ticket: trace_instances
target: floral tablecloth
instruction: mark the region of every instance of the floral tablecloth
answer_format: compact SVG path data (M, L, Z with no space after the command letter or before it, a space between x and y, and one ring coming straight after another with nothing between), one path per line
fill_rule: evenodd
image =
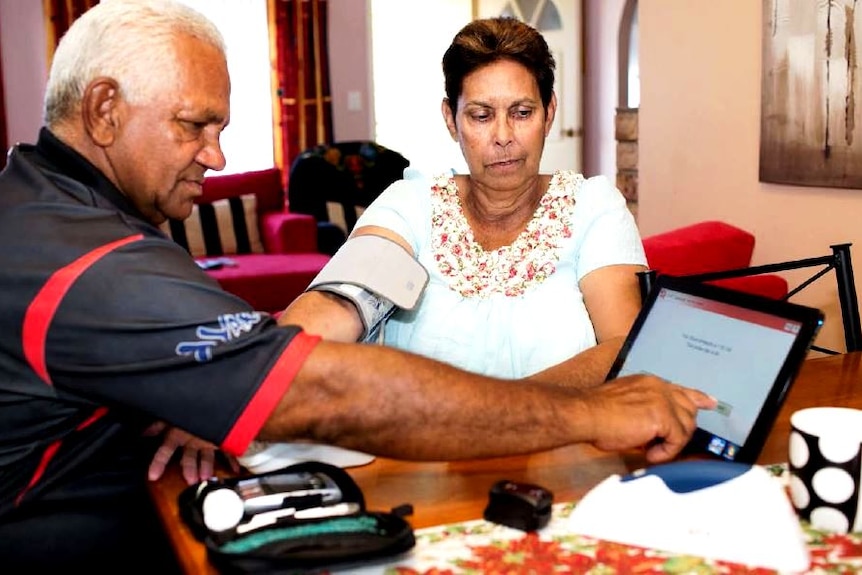
M769 574L772 570L622 545L573 534L567 530L567 520L576 504L570 502L555 504L551 522L539 532L527 533L481 520L468 521L416 530L416 545L411 552L387 563L335 571L332 573L358 575L459 575L504 574L514 575L575 574L603 575L620 574ZM862 574L862 533L839 535L816 530L802 523L811 557L811 565L806 574ZM781 465L769 468L779 481L785 481L785 470Z

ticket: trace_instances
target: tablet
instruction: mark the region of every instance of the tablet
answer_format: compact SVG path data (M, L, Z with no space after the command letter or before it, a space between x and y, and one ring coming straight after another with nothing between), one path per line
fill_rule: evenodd
M608 375L608 379L636 373L650 373L677 384L706 392L719 400L717 410L700 410L697 419L697 429L683 453L708 454L717 458L753 464L761 451L788 391L823 321L821 310L780 300L775 300L667 275L659 275Z

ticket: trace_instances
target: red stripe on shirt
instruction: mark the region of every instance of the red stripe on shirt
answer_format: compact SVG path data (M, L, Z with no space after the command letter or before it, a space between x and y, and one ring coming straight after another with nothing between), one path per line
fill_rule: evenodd
M24 318L22 336L25 357L30 366L46 384L52 385L46 363L46 342L49 326L62 299L76 280L91 266L113 250L143 238L143 234L137 234L104 245L91 251L55 272L51 276L30 304Z
M320 336L299 332L287 346L225 439L221 447L227 453L238 456L244 453L267 419L289 388L294 378L308 356L320 340Z
M18 506L23 498L42 477L48 465L62 444L62 440L56 440L49 445L43 453L38 466L27 485L18 495L15 500L15 505ZM90 417L76 427L76 431L83 429L87 427L105 415L109 410L105 407L98 407Z

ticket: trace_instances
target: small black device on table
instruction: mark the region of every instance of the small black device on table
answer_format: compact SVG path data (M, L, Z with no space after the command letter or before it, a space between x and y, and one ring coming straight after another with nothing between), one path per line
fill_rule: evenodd
M501 480L494 484L489 493L489 501L483 515L486 520L525 531L533 531L543 528L549 521L552 514L553 495L549 490L537 485L507 480Z

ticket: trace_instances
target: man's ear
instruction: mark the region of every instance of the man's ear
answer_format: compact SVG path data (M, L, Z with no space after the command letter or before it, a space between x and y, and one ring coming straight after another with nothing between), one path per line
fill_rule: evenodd
M119 124L120 91L116 81L110 78L97 78L88 84L83 95L81 106L81 112L84 128L95 145L102 147L110 146L115 139Z
M452 139L457 142L458 138L457 130L454 116L450 107L448 98L443 98L441 105L441 111L448 130Z

